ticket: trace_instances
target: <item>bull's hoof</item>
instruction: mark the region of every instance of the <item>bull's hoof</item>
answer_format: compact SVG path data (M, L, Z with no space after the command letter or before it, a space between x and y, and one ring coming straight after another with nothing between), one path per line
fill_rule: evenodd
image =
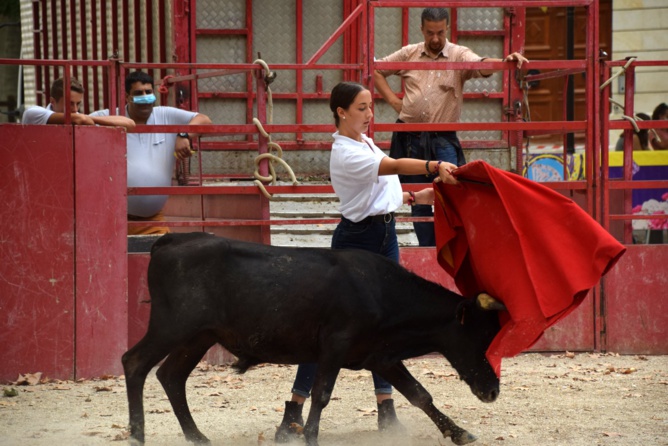
M199 445L210 445L211 441L204 435L202 433L198 432L199 433L189 434L191 435L186 435L186 440L194 444Z
M464 445L475 442L477 439L477 437L467 431L462 429L461 431L452 434L451 437L452 442L457 445Z
M286 425L282 424L278 427L275 436L275 443L288 443L293 441L299 438L299 436L303 434L303 427L299 424L294 422Z
M143 446L144 444L143 438L142 440L141 440L132 436L128 438L128 442L129 446Z

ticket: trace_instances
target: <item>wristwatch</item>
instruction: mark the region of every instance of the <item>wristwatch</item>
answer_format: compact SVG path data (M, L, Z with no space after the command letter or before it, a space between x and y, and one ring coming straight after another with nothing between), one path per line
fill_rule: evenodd
M184 132L181 132L177 134L178 137L187 138L189 138L189 134Z

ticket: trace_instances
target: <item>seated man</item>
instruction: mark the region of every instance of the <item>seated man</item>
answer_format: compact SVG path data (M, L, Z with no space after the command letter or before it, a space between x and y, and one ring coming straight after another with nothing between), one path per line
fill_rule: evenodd
M183 159L191 156L189 133L127 133L127 187L171 187L176 158ZM153 78L145 72L134 71L125 78L126 104L125 114L135 122L142 125L205 125L213 122L205 115L168 106L154 106L156 99ZM128 221L164 221L163 208L168 198L164 195L137 195L128 197ZM128 235L163 234L170 231L165 226L146 227L132 227L128 226ZM91 117L109 116L109 109L94 112Z
M22 119L22 124L64 124L65 120L65 98L63 85L64 83L64 78L58 78L52 84L50 90L50 103L46 108L38 106L28 108L24 113ZM89 116L78 112L83 101L84 89L81 83L76 78L71 78L70 83L70 99L71 123L77 125L93 125L118 126L131 130L135 127L135 122L125 116Z

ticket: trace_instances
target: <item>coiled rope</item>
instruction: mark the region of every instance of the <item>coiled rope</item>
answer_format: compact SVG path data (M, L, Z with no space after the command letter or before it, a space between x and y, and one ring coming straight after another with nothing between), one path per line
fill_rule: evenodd
M273 199L272 195L268 193L263 182L269 182L274 186L277 180L274 164L278 162L284 167L290 176L294 186L299 184L292 169L282 157L283 152L281 146L271 140L271 136L264 129L261 122L257 118L253 118L253 122L264 137L268 139L268 153L260 154L254 159L255 165L254 177L255 177L254 183L261 191L266 198ZM275 79L275 73L271 72L266 62L261 59L258 59L253 62L259 64L264 68L267 96L268 124L273 123L273 102L272 93L269 84ZM259 171L260 162L265 159L268 159L268 164L269 176L262 176ZM271 153L273 150L277 154Z

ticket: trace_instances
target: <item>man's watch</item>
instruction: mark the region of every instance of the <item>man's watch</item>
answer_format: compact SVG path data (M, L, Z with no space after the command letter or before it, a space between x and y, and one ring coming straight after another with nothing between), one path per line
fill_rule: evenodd
M177 134L178 137L187 138L189 138L189 134L184 132L181 132Z

